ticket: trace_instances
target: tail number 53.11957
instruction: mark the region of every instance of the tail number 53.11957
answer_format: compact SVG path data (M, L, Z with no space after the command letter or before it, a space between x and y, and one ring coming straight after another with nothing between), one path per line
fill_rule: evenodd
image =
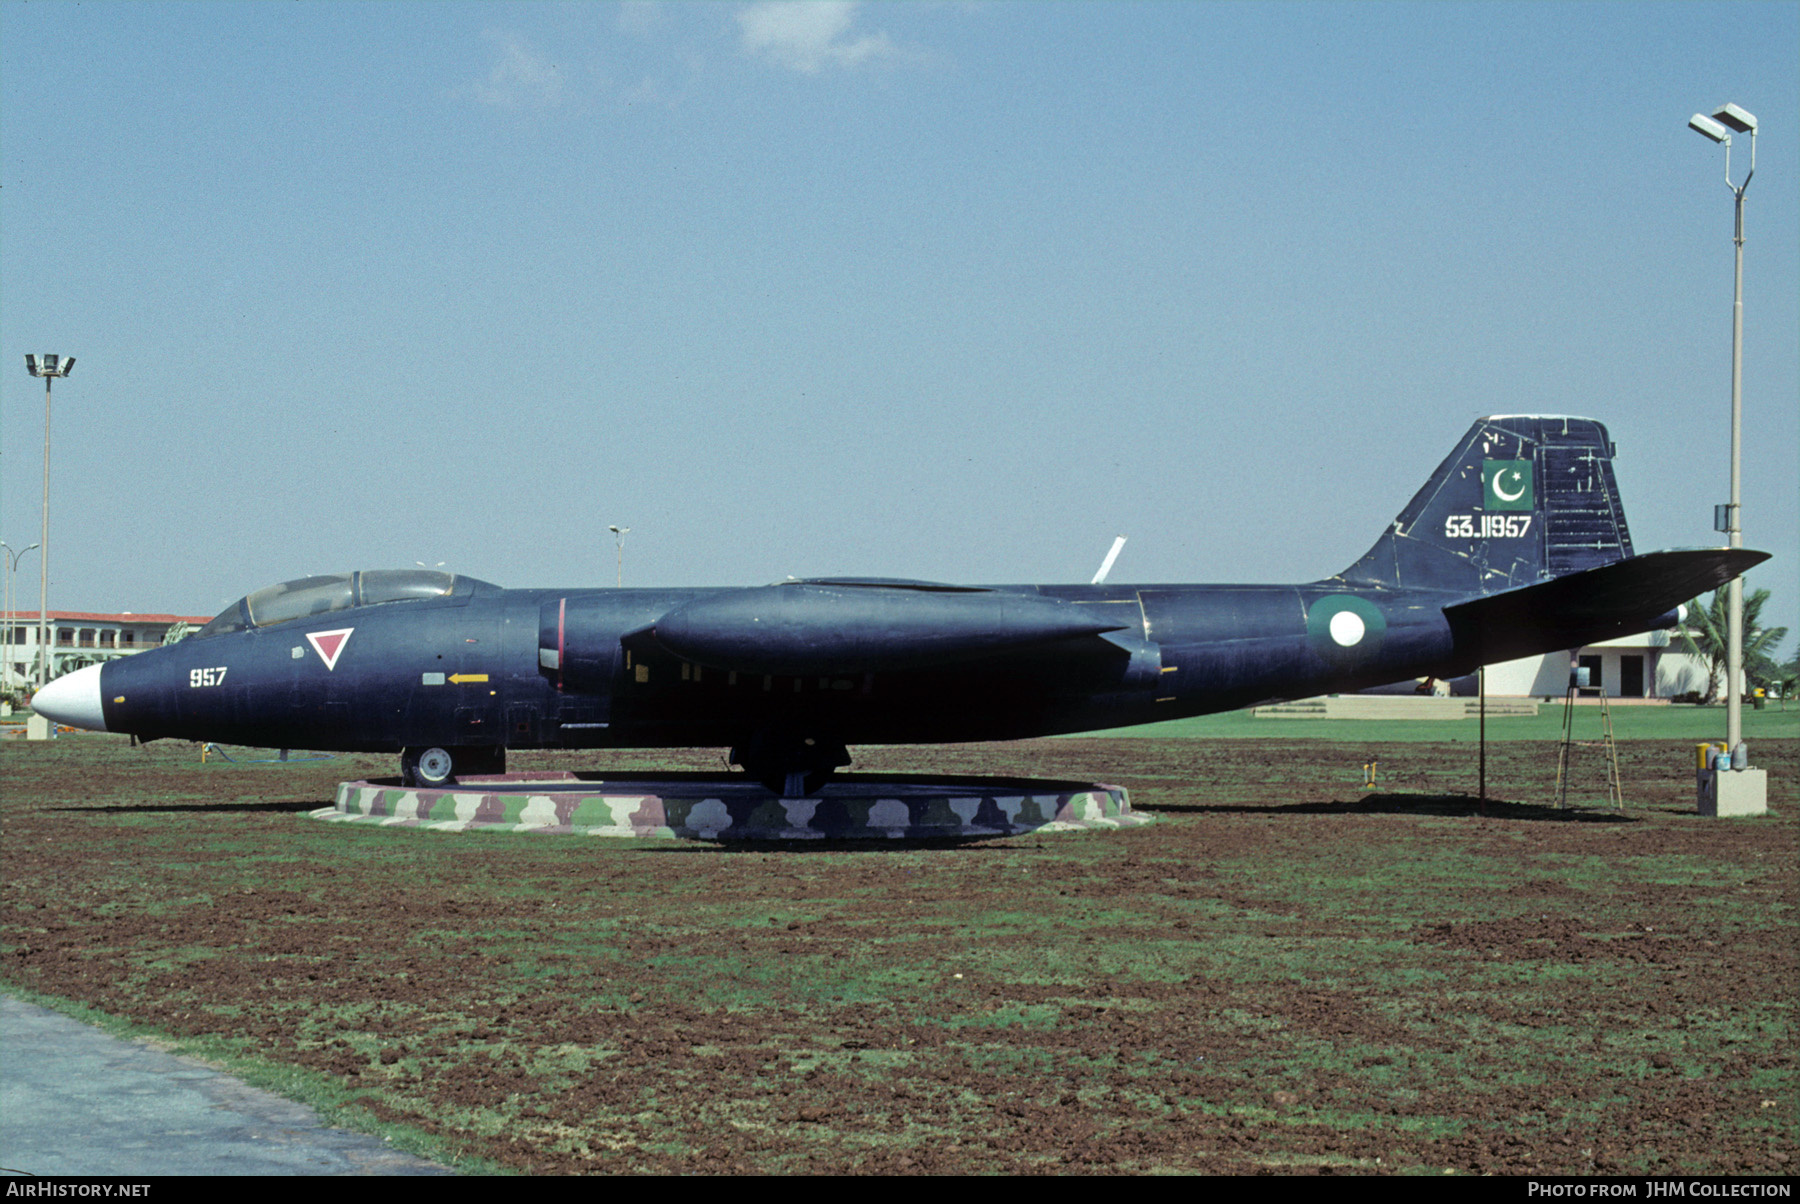
M1448 515L1445 521L1445 537L1450 538L1513 538L1525 536L1534 516L1530 514L1513 514L1485 513L1478 515L1472 514Z
M214 668L198 668L190 671L190 688L210 687L222 684L226 675L227 667L222 666Z

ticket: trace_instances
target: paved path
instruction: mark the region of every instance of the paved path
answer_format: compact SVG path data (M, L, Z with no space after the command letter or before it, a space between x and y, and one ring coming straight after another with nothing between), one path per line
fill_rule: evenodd
M406 1175L451 1173L445 1168L396 1151L377 1137L324 1127L312 1109L252 1087L191 1058L163 1052L145 1042L121 1040L52 1011L0 995L0 1168L16 1173L63 1176L260 1175Z

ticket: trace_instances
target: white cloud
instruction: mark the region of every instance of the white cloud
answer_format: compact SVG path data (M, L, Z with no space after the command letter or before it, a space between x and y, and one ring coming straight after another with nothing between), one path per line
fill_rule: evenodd
M858 4L855 0L760 0L737 13L743 51L754 57L761 57L792 70L812 75L829 66L852 68L869 61L895 57L899 52L884 33L856 35L852 29Z
M481 103L507 108L553 107L561 103L563 96L563 78L559 68L516 35L489 30L484 32L484 37L499 46L500 56L486 80L472 85L470 92Z

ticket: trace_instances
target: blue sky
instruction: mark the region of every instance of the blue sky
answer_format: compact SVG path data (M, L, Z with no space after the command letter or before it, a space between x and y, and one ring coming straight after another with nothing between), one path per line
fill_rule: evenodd
M1117 533L1129 535L1114 581L1307 580L1358 558L1478 414L1570 411L1608 422L1638 548L1710 545L1712 506L1727 496L1732 215L1721 150L1685 128L1688 115L1734 100L1763 120L1748 208L1745 362L1747 543L1781 557L1751 580L1775 591L1774 620L1800 628L1800 298L1796 120L1800 118L1800 4L1659 4L49 4L0 2L0 306L0 538L17 548L38 539L43 397L23 353L76 354L53 416L52 606L208 613L253 588L306 573L427 562L514 586L610 584L620 523L627 584L758 584L788 575L863 574L990 582L1087 580ZM35 604L35 552L18 579Z

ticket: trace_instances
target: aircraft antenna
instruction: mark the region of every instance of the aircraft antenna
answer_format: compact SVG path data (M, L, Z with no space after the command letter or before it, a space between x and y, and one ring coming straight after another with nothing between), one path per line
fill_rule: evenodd
M1117 536L1098 571L1090 583L1096 585L1102 584L1110 572L1127 538L1124 534Z

